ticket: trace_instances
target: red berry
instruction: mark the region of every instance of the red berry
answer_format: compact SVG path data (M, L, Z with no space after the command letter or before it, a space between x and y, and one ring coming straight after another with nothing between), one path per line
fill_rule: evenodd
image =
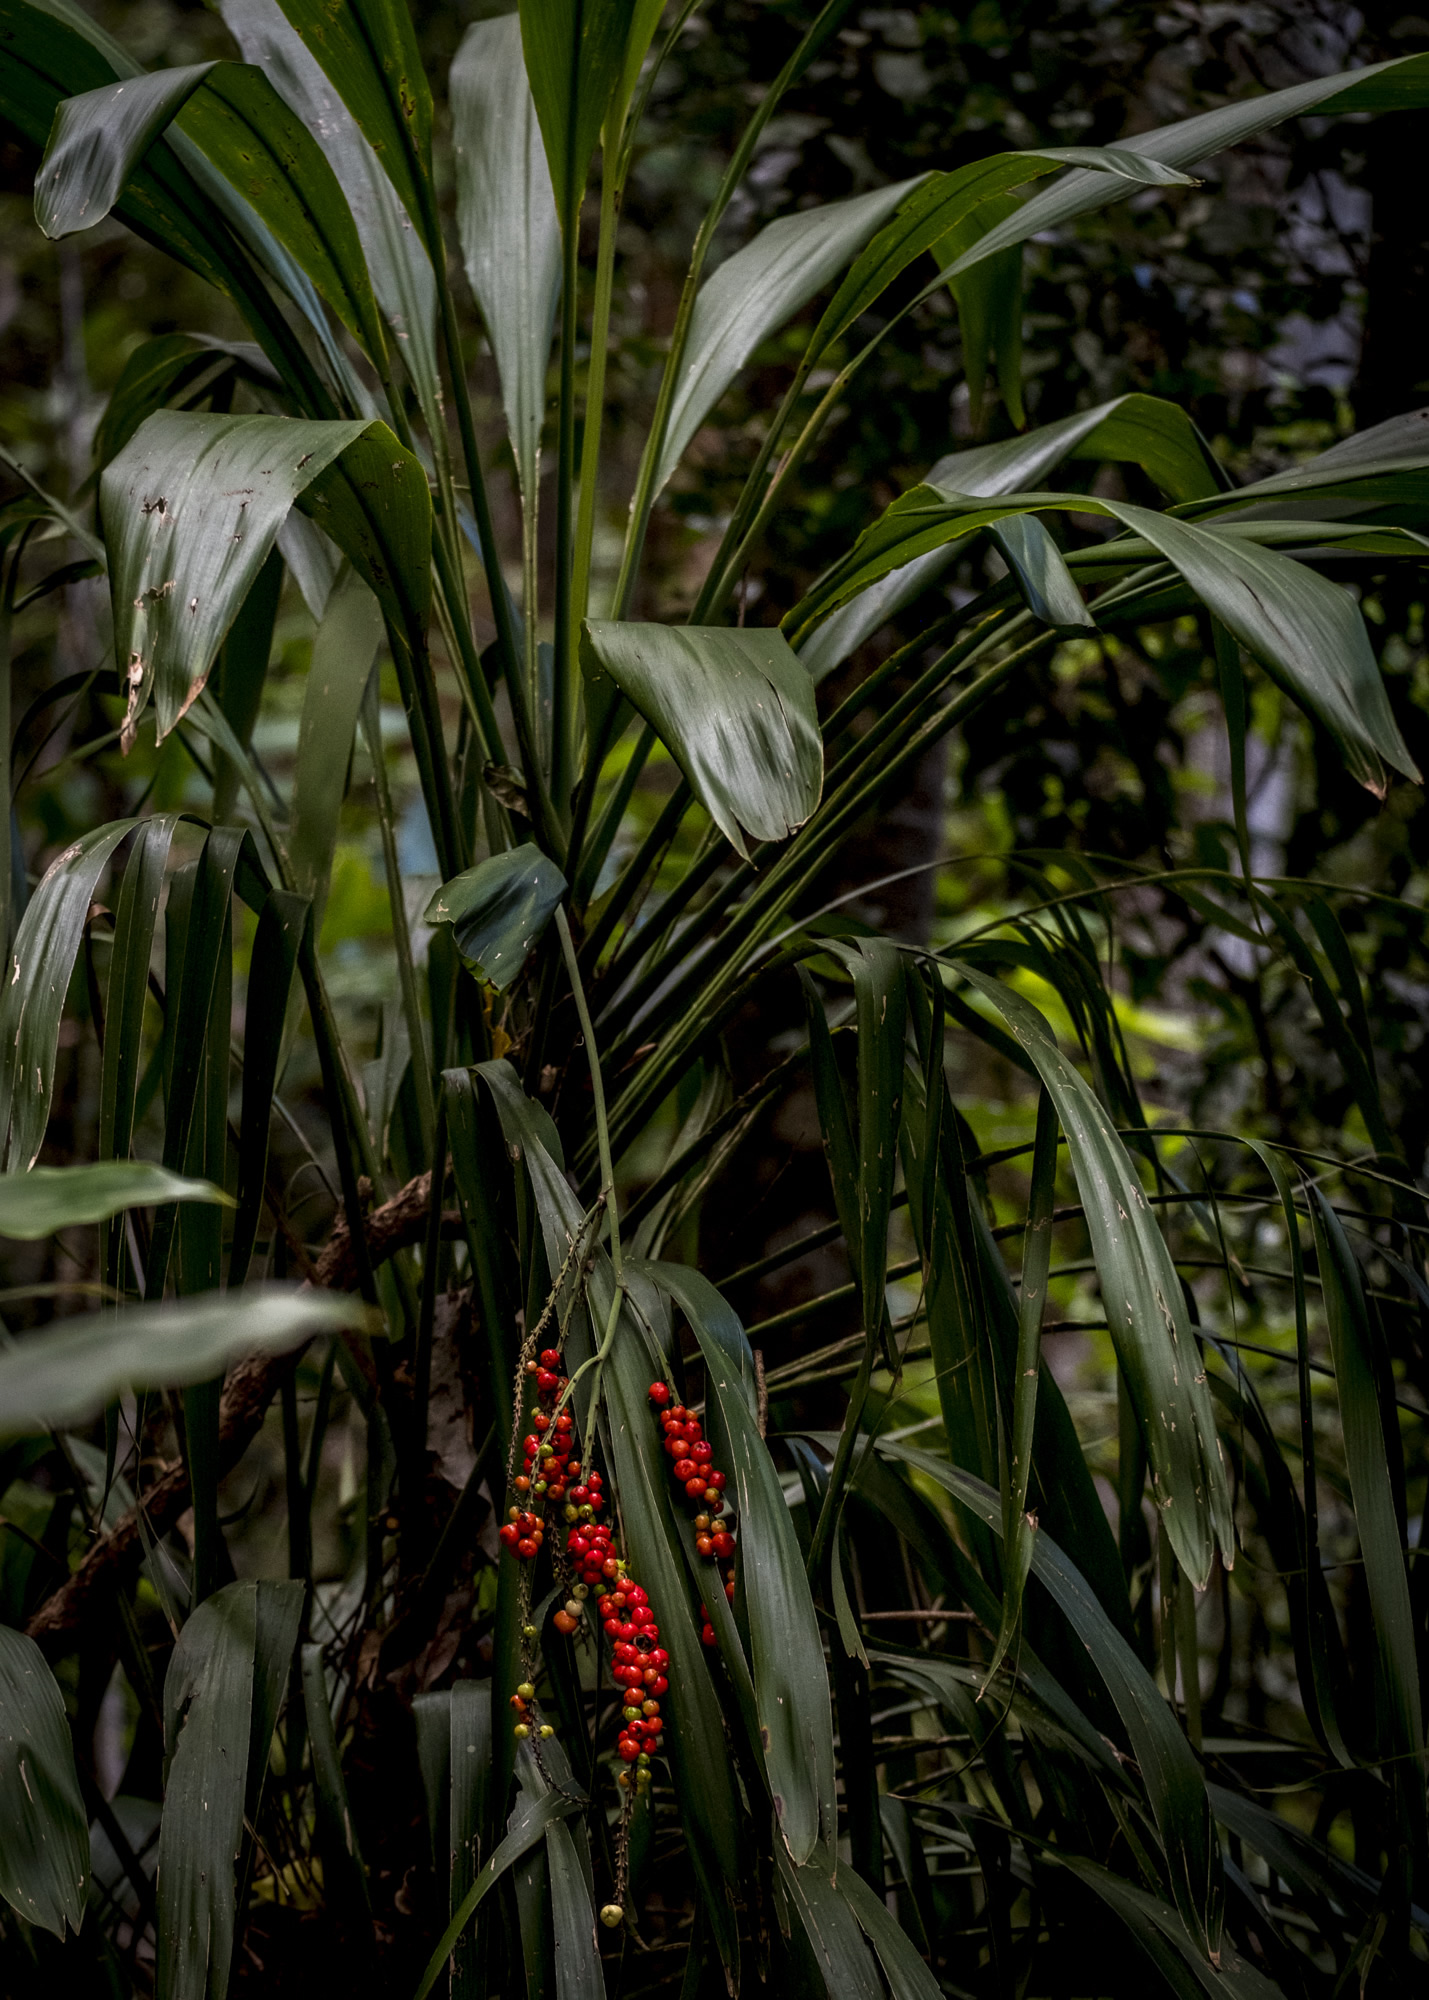
M710 1558L713 1553L713 1544L710 1536L703 1534L696 1537L695 1543L697 1554L702 1558Z
M656 1646L651 1649L648 1657L651 1664L655 1666L658 1670L662 1670L667 1666L669 1657L667 1652L663 1648Z
M722 1559L731 1556L735 1546L733 1536L723 1529L713 1535L711 1539L716 1556Z
M549 1427L550 1421L549 1415L542 1411L538 1411L532 1416L533 1430L538 1433L542 1433Z
M668 1689L669 1684L667 1678L661 1673L649 1688L649 1693L653 1696L663 1695Z
M712 1457L712 1447L706 1442L699 1442L692 1445L690 1455L697 1463L708 1462Z
M519 1533L514 1524L505 1523L499 1531L500 1540L509 1547L514 1547L519 1539Z
M685 1490L688 1498L692 1500L698 1500L704 1497L706 1490L702 1476L697 1475L687 1479L685 1483Z
M674 1463L674 1477L681 1482L687 1482L694 1477L697 1469L694 1461L687 1457L682 1457ZM701 1486L705 1483L701 1479Z
M735 1594L735 1583L732 1578L725 1586L725 1593L728 1600L733 1601Z
M660 1381L651 1384L648 1392L651 1403L658 1409L662 1409L669 1403L671 1394L668 1385Z
M563 1609L559 1609L553 1615L552 1621L558 1632L565 1636L572 1634L577 1628L578 1620Z
M528 1458L534 1456L539 1449L539 1441L535 1435L528 1435L523 1441L523 1451Z
M549 1348L540 1353L539 1360L542 1367L548 1370L555 1370L559 1369L561 1357L558 1350Z
M727 1475L722 1471L716 1470L709 1473L709 1485L718 1493L722 1492L727 1482Z
M516 1546L518 1555L523 1559L529 1560L536 1555L538 1546L535 1540L528 1537L519 1540Z
M640 1746L638 1740L631 1738L622 1738L618 1746L619 1754L626 1763L633 1763L640 1753Z
M558 1431L569 1432L573 1426L573 1419L569 1411L563 1410L555 1417L555 1424Z
M714 1630L710 1624L706 1623L702 1628L701 1637L703 1644L708 1647L714 1647L717 1642Z
M558 1385L558 1378L556 1374L548 1369L539 1369L536 1378L538 1392L544 1395L553 1394Z

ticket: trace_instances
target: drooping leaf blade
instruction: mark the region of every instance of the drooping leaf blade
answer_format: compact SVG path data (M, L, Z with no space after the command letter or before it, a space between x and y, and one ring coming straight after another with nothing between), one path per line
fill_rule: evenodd
M1108 509L1162 552L1211 611L1299 702L1320 720L1342 748L1353 775L1381 797L1385 788L1380 760L1417 782L1420 775L1394 719L1358 604L1343 587L1267 547L1117 502Z
M0 1067L0 1158L8 1169L23 1171L33 1166L43 1141L53 1092L60 1022L69 983L97 884L114 851L137 823L123 819L85 833L54 861L34 893L21 920L0 1005L0 1043L7 1055Z
M184 1178L148 1161L110 1160L88 1165L31 1169L27 1172L0 1174L0 1236L29 1241L39 1240L63 1228L105 1220L130 1207L182 1200L232 1205L231 1197L207 1181Z
M56 240L99 224L113 209L135 165L214 68L210 62L143 74L66 99L59 108L35 188L35 220L45 234Z
M296 497L367 428L363 420L324 422L255 416L197 415L162 410L151 416L105 470L100 482L100 509L108 548L116 647L127 697L126 734L131 742L143 708L152 693L161 741L202 690L218 649Z
M111 211L154 142L175 120L215 169L234 187L380 367L386 346L352 213L325 151L257 66L220 61L161 71L115 83L64 101L56 116L54 133L36 182L36 214L44 233L57 238L94 226Z
M1042 1015L1010 988L969 967L960 967L973 987L1002 1016L1023 1054L1031 1060L1056 1106L1084 1207L1112 1338L1136 1408L1151 1467L1154 1496L1179 1561L1198 1587L1205 1587L1217 1544L1228 1567L1235 1549L1226 1476L1205 1381L1205 1368L1187 1317L1178 1275L1134 1168L1102 1105L1056 1044Z
M27 1635L0 1624L0 1822L5 1830L0 1845L0 1894L26 1921L63 1939L66 1928L77 1934L83 1921L90 1862L89 1830L75 1767L74 1750L61 1693L39 1646Z
M0 1437L15 1437L78 1425L127 1392L181 1387L218 1376L233 1362L256 1353L283 1353L318 1335L363 1325L366 1309L348 1296L276 1284L247 1290L239 1297L217 1294L108 1313L79 1314L17 1342L0 1354Z
M449 923L457 951L468 968L503 991L516 979L568 887L558 867L530 842L519 847L491 857L442 886L429 902L423 918L428 924Z
M683 627L587 621L582 642L582 663L589 678L608 675L666 745L720 829L742 857L747 855L744 832L761 841L783 841L812 814L822 791L823 759L811 680L780 634L770 629Z
M927 481L970 496L992 498L1036 486L1052 468L1070 457L1122 459L1139 464L1174 502L1215 496L1223 486L1208 447L1180 406L1135 392L997 444L971 448L936 461ZM865 587L822 622L797 646L800 658L816 682L931 585L954 559L955 549L941 546L916 557Z
M707 281L697 297L675 387L653 490L661 490L679 463L693 436L759 345L797 313L863 248L916 183L907 182L777 219L721 265Z

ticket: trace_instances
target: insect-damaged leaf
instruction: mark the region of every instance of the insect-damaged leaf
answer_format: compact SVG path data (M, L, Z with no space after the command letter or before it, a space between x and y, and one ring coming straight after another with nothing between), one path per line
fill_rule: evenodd
M358 443L376 444L395 477L411 463L425 492L421 470L381 423L159 412L148 418L101 476L100 509L109 554L116 651L127 695L125 743L132 743L140 714L152 693L161 741L202 691L220 646L295 502L306 489ZM352 506L325 509L322 522L373 585L371 550L347 548L349 526L367 524L374 509L359 498ZM363 460L362 485L372 485L373 471ZM383 564L388 600L394 583Z
M0 1886L0 1894L26 1921L63 1938L66 1925L76 1933L83 1919L90 1862L89 1832L75 1769L74 1751L61 1694L39 1645L23 1634L0 1624Z
M783 841L813 813L822 790L823 757L812 682L779 632L769 629L699 627L587 621L581 660L590 679L606 673L665 743L713 819L741 856L747 855L742 829L759 841Z
M503 990L515 979L566 891L565 879L556 865L529 842L516 849L488 858L442 886L424 912L425 923L450 923L453 940L462 960L476 975Z

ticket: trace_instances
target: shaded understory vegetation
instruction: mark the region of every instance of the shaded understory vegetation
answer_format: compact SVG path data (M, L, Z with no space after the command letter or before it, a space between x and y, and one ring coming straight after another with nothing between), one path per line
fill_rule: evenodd
M0 1959L7 1994L375 1993L960 1996L1414 1994L1429 1961L1422 1543L1429 1377L1425 1202L1429 424L1416 337L1429 284L1414 177L1429 81L1421 25L1374 11L826 6L591 1L409 13L404 0L223 0L214 10L1 0L0 643L5 674L0 1030Z

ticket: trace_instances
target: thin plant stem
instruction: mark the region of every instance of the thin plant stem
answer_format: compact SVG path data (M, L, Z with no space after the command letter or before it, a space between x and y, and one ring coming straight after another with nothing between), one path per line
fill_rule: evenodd
M382 742L377 682L375 673L369 680L361 708L362 727L372 766L402 1004L408 1033L423 1146L430 1153L436 1122L431 1056L420 1005L402 875L396 845L393 810Z
M766 93L742 135L698 232L689 262L649 432L639 468L611 616L620 619L627 615L656 493L656 480L703 269L719 224L754 155L758 142L784 95L836 31L852 0L829 0Z
M585 1043L592 1085L594 1115L602 1181L601 1193L606 1199L610 1225L611 1261L618 1291L624 1287L623 1255L620 1236L619 1211L602 1076L595 1035L565 908L558 906L555 915L560 942Z

